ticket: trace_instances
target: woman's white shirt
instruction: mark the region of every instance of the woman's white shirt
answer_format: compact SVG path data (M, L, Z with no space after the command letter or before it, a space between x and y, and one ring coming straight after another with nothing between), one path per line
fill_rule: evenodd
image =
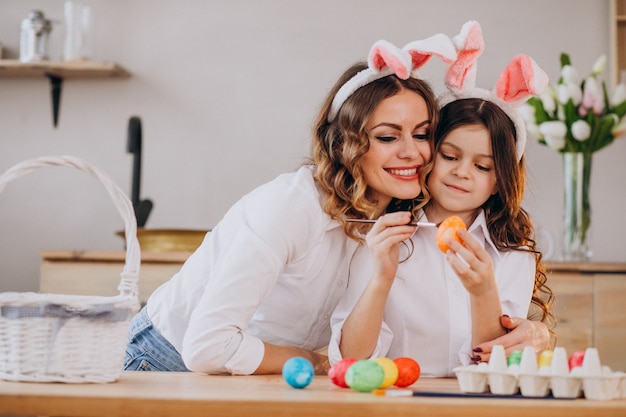
M346 236L339 223L322 211L320 194L313 180L312 167L302 167L296 173L284 174L252 191L235 204L174 276L155 291L148 300L147 311L154 325L181 354L189 370L206 373L252 374L260 364L264 354L263 341L279 345L293 345L313 350L327 347L330 335L330 316L347 285L348 265L358 244Z
M468 364L472 355L470 302L468 293L436 245L436 228L422 227L412 236L413 254L405 261L400 264L386 304L383 326L372 358L386 356L392 358L407 356L414 358L420 364L422 375L428 377L444 377L453 375L453 369L458 366ZM536 266L534 256L527 252L513 250L505 252L499 252L489 237L483 212L468 229L470 233L482 244L492 258L503 311L512 317L527 317L533 289ZM331 318L332 332L329 354L331 364L341 359L339 344L343 323L358 300L371 276L371 258L367 247L363 246L355 254L350 271L349 285ZM403 247L400 258L406 257L407 249Z

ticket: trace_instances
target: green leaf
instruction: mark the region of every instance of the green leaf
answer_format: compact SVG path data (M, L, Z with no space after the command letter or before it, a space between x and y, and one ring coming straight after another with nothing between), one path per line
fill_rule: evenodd
M544 122L552 120L550 116L546 111L543 106L542 101L536 97L532 97L526 102L534 108L535 112L535 122L537 126Z
M613 113L614 113L621 119L626 113L626 101L623 102L613 108Z
M565 53L561 53L560 58L560 60L561 68L568 65L571 65L570 57L569 54Z
M602 81L602 85L604 101L604 106L607 111L610 107L610 103L608 94L605 81Z
M615 123L615 119L610 115L606 115L594 128L596 131L594 136L594 132L592 132L592 139L595 141L590 145L594 145L590 149L591 153L601 149L605 147L613 142L613 137L611 131Z
M573 122L574 122L579 119L576 106L574 104L571 98L568 101L563 108L564 109L565 121L566 125L570 128Z

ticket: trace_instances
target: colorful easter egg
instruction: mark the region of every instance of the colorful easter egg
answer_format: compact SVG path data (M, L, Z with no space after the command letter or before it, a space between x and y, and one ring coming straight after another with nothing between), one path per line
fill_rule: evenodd
M345 358L332 365L328 372L328 376L333 383L338 386L344 388L349 388L345 380L345 375L350 366L356 362L357 360L353 358Z
M445 254L449 249L449 245L445 242L450 238L456 240L461 243L461 241L457 234L458 230L466 230L466 226L464 222L460 217L456 216L451 216L442 221L437 230L436 237L436 241L439 248Z
M417 361L411 358L407 357L400 357L393 360L398 368L398 377L394 385L398 387L406 387L411 385L416 382L419 378L421 373L421 369Z
M520 350L515 350L510 353L508 358L507 359L507 365L509 366L516 365L520 365L522 357L522 351Z
M349 367L345 375L345 380L348 386L356 391L365 392L370 392L379 387L385 378L384 370L379 364L372 360L359 360Z
M572 354L568 361L568 363L570 371L577 367L581 367L583 363L585 354L585 351L577 351L573 353Z
M311 362L304 358L300 357L292 357L284 363L282 370L282 375L285 381L294 388L303 388L309 385L313 379L314 375L314 368Z
M538 358L538 368L540 369L546 367L544 368L549 368L551 365L553 357L554 352L551 350L545 350L540 353L540 354Z
M396 364L392 359L384 357L380 357L373 360L377 363L382 367L385 375L384 380L378 388L384 389L394 384L398 377L398 368Z

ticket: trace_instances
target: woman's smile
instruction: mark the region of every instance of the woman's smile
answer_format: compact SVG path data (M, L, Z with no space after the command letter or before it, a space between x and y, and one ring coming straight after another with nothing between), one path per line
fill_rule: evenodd
M385 170L395 177L401 180L419 180L419 171L420 165L417 165L413 167L401 168L385 168Z

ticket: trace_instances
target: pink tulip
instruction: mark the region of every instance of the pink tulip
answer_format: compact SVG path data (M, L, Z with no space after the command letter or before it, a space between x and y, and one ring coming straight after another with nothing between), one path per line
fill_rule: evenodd
M595 77L588 77L585 81L581 106L578 113L582 116L586 116L588 110L593 110L594 114L599 115L603 113L604 109L604 99L601 88L599 86Z

